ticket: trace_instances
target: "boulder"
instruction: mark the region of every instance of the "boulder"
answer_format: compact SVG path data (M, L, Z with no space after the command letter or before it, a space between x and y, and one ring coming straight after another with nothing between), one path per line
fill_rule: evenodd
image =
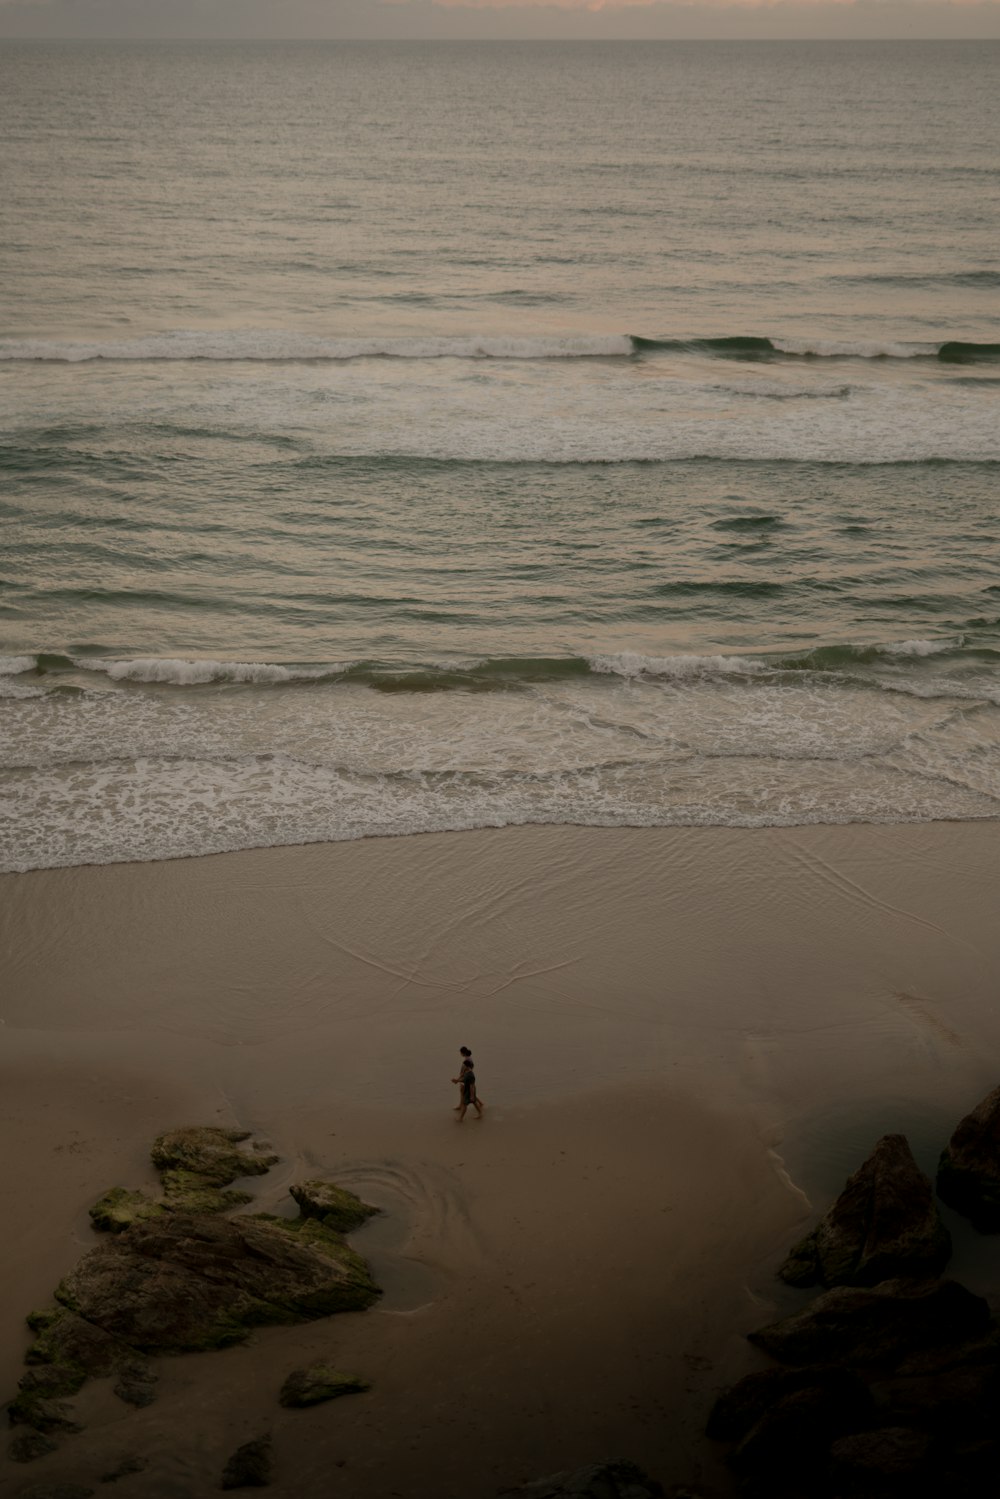
M839 1367L806 1367L793 1369L774 1367L748 1375L721 1395L711 1410L706 1433L711 1439L726 1442L742 1442L777 1403L803 1390L819 1392L830 1407L832 1423L842 1430L858 1429L868 1423L874 1410L874 1403L866 1383L855 1373Z
M32 1428L25 1428L17 1433L10 1442L7 1449L9 1458L14 1462L25 1463L35 1460L57 1450L57 1444L46 1435Z
M113 1483L123 1478L145 1470L148 1464L148 1459L133 1455L123 1455L113 1467L101 1475L100 1482L106 1484Z
M93 1248L57 1287L56 1299L117 1346L127 1345L134 1361L134 1352L194 1351L240 1342L254 1325L308 1320L370 1305L379 1294L362 1259L338 1236L316 1224L302 1223L302 1231L282 1220L243 1217L238 1219L168 1214L138 1223Z
M933 1467L932 1441L926 1434L909 1427L888 1427L842 1437L832 1444L830 1455L834 1492L864 1496L896 1496L906 1499L931 1492L924 1484L924 1478L930 1478L929 1459Z
M227 1462L223 1472L220 1487L225 1490L249 1487L263 1487L270 1483L272 1462L271 1457L271 1437L266 1435L240 1446Z
M341 1233L346 1233L358 1227L380 1210L365 1203L353 1194L331 1182L316 1179L294 1184L289 1189L303 1216L315 1218Z
M827 1391L817 1385L791 1392L774 1401L729 1456L730 1463L744 1485L769 1496L787 1495L792 1499L823 1492L823 1485L819 1478L831 1443L843 1434L857 1431L863 1423L863 1417L849 1405L829 1400Z
M317 1364L305 1369L295 1370L286 1378L279 1396L279 1403L284 1407L304 1408L352 1393L366 1392L371 1388L370 1384L354 1376L343 1374L324 1364Z
M951 1255L951 1240L936 1207L930 1180L918 1169L904 1135L883 1136L862 1166L849 1178L836 1202L818 1226L793 1249L778 1275L794 1286L872 1286L883 1280L905 1276L924 1277L939 1275Z
M575 1470L562 1472L517 1488L500 1491L499 1499L660 1499L663 1493L661 1485L633 1463L621 1458Z
M247 1152L236 1148L250 1137L248 1132L209 1127L188 1127L169 1132L157 1138L152 1147L151 1154L154 1165L163 1172L175 1169L195 1174L206 1185L222 1188L239 1177L264 1174L279 1160L277 1156L256 1151Z
M748 1335L749 1341L785 1365L844 1364L859 1366L891 1366L907 1356L939 1346L959 1344L984 1332L991 1318L987 1302L954 1281L915 1281L893 1280L870 1289L839 1287L825 1292L803 1310Z
M1000 1087L996 1087L969 1115L961 1120L940 1158L936 1182L938 1194L949 1206L970 1219L974 1227L982 1233L1000 1233Z
M161 1172L164 1191L163 1210L190 1213L212 1213L227 1212L252 1201L251 1195L241 1190L218 1187L202 1174L180 1168L173 1168Z
M113 1388L115 1395L124 1402L138 1408L144 1408L153 1403L156 1394L155 1387L158 1377L147 1364L133 1363L123 1368Z

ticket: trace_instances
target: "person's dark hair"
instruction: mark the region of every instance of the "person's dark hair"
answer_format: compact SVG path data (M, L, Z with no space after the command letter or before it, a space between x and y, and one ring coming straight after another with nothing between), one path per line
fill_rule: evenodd
M466 1046L460 1046L460 1054L466 1057L471 1057L471 1050Z

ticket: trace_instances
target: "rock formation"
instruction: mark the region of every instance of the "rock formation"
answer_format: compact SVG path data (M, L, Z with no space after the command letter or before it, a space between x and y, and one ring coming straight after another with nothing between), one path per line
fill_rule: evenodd
M937 1191L942 1200L972 1221L974 1228L983 1233L1000 1233L1000 1087L997 1087L978 1104L976 1108L959 1123L940 1159L936 1181Z
M929 1179L918 1169L904 1135L885 1135L870 1156L848 1180L841 1194L821 1223L793 1249L778 1274L794 1286L872 1286L892 1276L938 1276L951 1256L951 1238L938 1213Z

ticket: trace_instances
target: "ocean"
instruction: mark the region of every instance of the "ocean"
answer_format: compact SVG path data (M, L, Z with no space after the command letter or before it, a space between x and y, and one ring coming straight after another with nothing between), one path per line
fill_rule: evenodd
M662 43L10 44L0 56L3 177L0 306L0 865L4 870L188 856L258 846L537 822L650 826L890 822L1000 817L1000 43Z

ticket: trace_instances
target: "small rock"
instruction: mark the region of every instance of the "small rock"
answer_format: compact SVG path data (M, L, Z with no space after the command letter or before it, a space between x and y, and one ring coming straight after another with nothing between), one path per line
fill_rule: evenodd
M31 1428L26 1428L15 1436L8 1445L8 1455L12 1461L19 1463L27 1463L57 1450L57 1444L44 1434Z
M940 1274L951 1255L951 1238L938 1213L929 1179L918 1169L904 1135L885 1135L866 1161L848 1180L832 1208L816 1229L793 1249L778 1275L794 1286L874 1285L886 1279L904 1276L925 1277Z
M270 1484L271 1466L271 1437L267 1435L249 1442L238 1448L227 1463L222 1475L221 1488L227 1490L248 1487L262 1487Z
M909 1487L924 1471L931 1446L929 1438L919 1431L904 1427L891 1427L844 1436L831 1445L831 1458L834 1470L838 1477L864 1478L869 1483L875 1479L881 1486L890 1480L894 1483L905 1482L910 1493L914 1491Z
M370 1384L354 1376L342 1374L327 1365L318 1364L308 1368L293 1371L286 1379L280 1393L279 1402L283 1407L304 1408L352 1393L369 1391Z
M982 1233L1000 1233L1000 1086L979 1103L976 1108L959 1123L939 1161L936 1183L938 1193L944 1202L971 1220L974 1227Z
M20 1393L8 1406L8 1418L11 1425L24 1425L40 1432L78 1432L83 1429L72 1417L69 1407L63 1403L35 1394Z
M833 1414L832 1421L845 1431L866 1425L874 1407L873 1399L866 1384L859 1376L843 1368L819 1366L790 1369L771 1368L748 1375L720 1396L711 1412L706 1430L710 1439L727 1442L741 1442L778 1402L802 1390L819 1391Z
M113 1388L116 1396L125 1402L137 1408L144 1408L153 1403L156 1393L155 1387L158 1377L148 1365L136 1364L123 1369L119 1378Z
M294 1184L289 1188L290 1194L298 1205L303 1216L315 1218L341 1233L346 1233L358 1227L380 1210L365 1203L349 1191L330 1182L317 1179Z
M517 1488L501 1491L497 1499L661 1499L663 1487L636 1465L626 1460L617 1459L575 1470L562 1472Z
M954 1281L915 1281L888 1280L871 1289L839 1287L824 1293L803 1310L748 1335L749 1341L782 1363L794 1365L815 1364L890 1365L907 1356L939 1345L958 1344L983 1332L991 1319L987 1302Z
M104 1483L113 1483L120 1479L144 1470L147 1466L147 1460L137 1456L128 1455L122 1457L115 1467L102 1475L100 1481Z
M244 1152L236 1147L249 1138L249 1133L212 1127L189 1127L172 1131L156 1139L151 1151L153 1163L160 1170L178 1169L197 1174L208 1185L222 1188L238 1177L263 1174L280 1159L274 1155Z

